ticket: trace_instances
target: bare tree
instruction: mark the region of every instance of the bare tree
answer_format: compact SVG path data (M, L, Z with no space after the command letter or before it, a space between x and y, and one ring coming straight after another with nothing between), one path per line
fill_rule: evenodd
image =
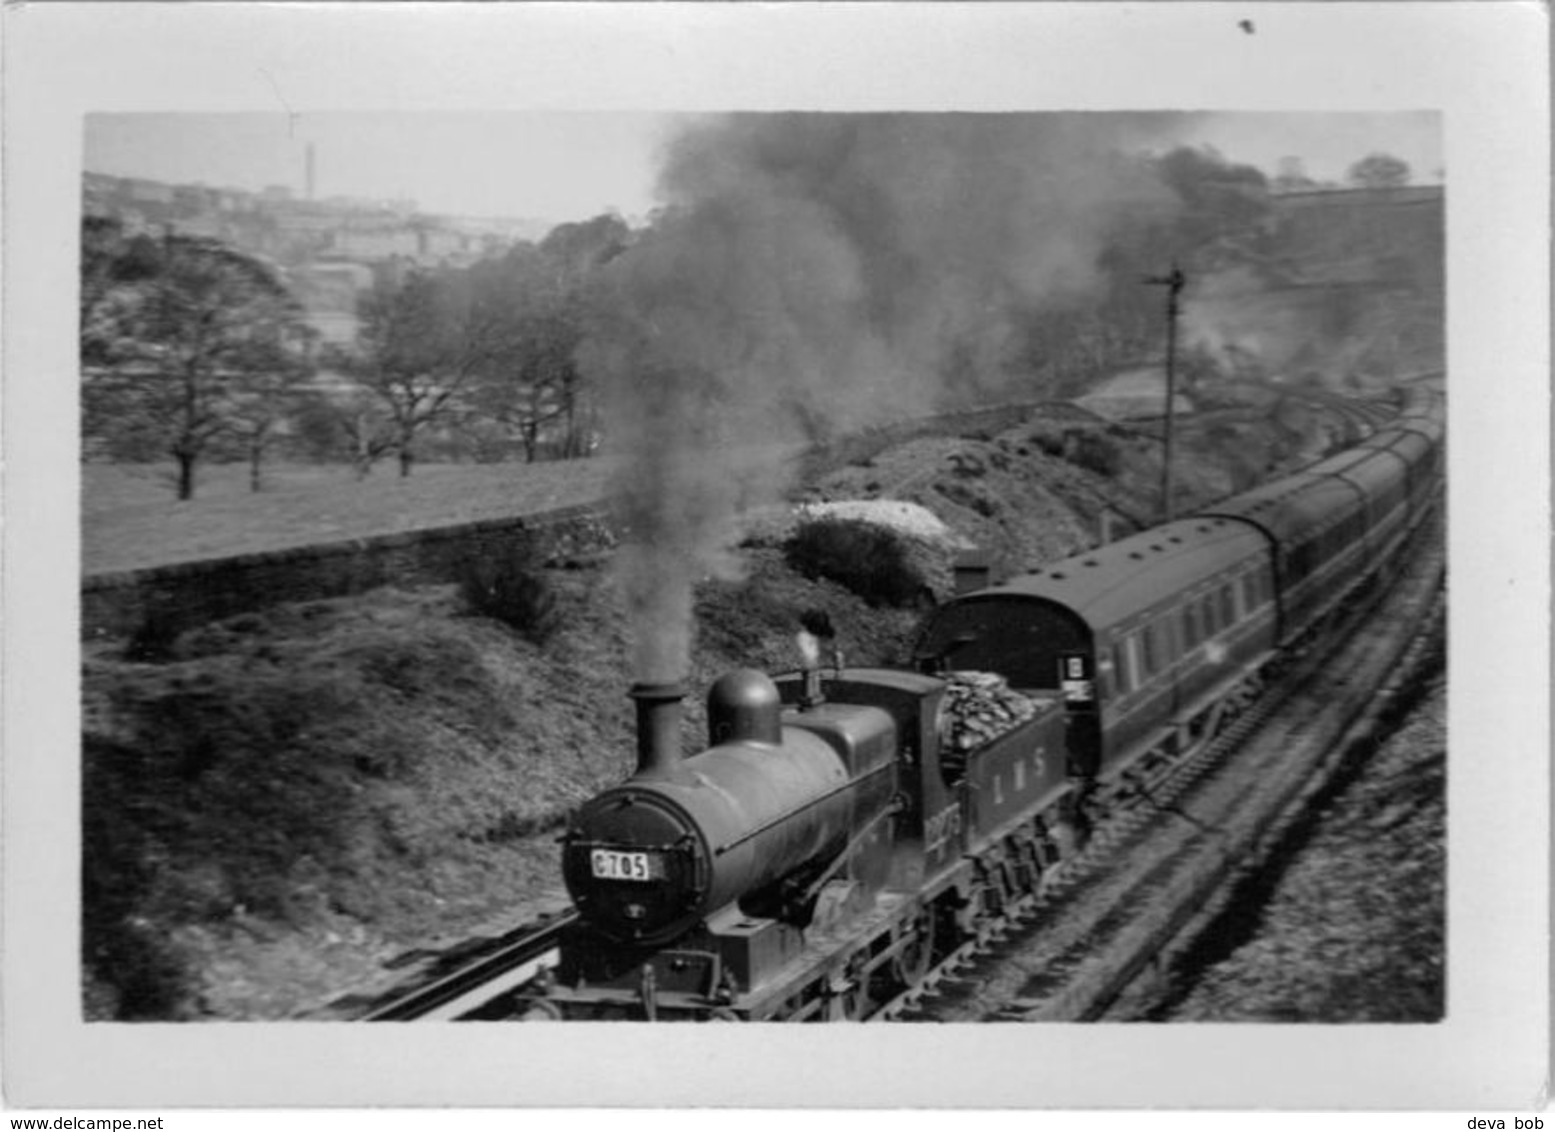
M178 465L177 494L181 501L194 496L196 464L219 438L232 431L239 407L254 402L256 389L271 381L294 382L302 372L303 357L289 353L302 341L302 312L274 270L216 240L169 234L160 239L137 237L114 250L111 241L96 240L83 258L83 429L111 451L156 449L171 454Z
M473 378L500 351L504 330L501 312L490 304L473 302L469 287L455 275L417 272L399 284L381 283L363 301L361 330L356 348L332 354L330 365L372 394L386 413L402 477L410 475L419 436L429 427L452 418ZM359 430L362 444L368 444L368 432Z
M299 321L268 327L256 334L233 377L229 395L228 430L244 452L250 471L250 491L258 492L262 489L261 466L268 446L297 408L303 385L314 373L310 360L317 333Z
M466 399L469 417L499 424L519 439L528 462L537 459L546 434L560 435L559 453L565 458L587 455L593 446L593 415L576 355L586 333L600 269L629 245L631 232L619 217L607 214L586 222L557 226L539 246L520 245L500 259L474 266L464 278L475 307L487 314L481 321L490 345L480 363L478 377Z
M364 479L377 461L395 448L398 436L379 400L365 392L337 403L333 406L340 427L350 446L352 463L358 479Z

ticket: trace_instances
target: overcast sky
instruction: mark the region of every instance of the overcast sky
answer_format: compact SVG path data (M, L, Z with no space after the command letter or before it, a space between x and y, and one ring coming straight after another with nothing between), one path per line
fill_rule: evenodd
M612 209L634 217L650 208L656 150L672 120L663 115L604 113L361 113L281 114L93 114L86 120L84 168L92 172L249 189L285 184L300 195L305 188L306 146L315 145L316 195L412 199L428 212L564 220L584 218Z
M418 113L205 114L201 113L94 114L86 117L84 167L91 172L255 190L285 184L300 195L305 188L306 146L315 145L316 195L412 199L428 212L565 221L614 209L633 219L651 209L658 150L677 120L674 115L618 113L438 112ZM1183 119L1185 141L1213 145L1230 159L1254 164L1272 174L1281 156L1302 156L1310 176L1338 181L1351 163L1373 151L1388 151L1410 163L1417 181L1437 181L1442 164L1439 116L1426 113L1198 114Z

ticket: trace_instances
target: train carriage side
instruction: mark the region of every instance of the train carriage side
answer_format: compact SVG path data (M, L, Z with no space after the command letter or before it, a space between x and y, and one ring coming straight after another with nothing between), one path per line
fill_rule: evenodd
M1410 528L1411 499L1409 494L1411 462L1407 453L1398 450L1411 434L1394 434L1373 436L1372 442L1327 460L1307 470L1312 475L1336 478L1352 486L1363 500L1361 518L1349 517L1346 535L1328 539L1323 553L1338 560L1333 566L1336 578L1342 570L1346 576L1359 578L1379 563L1393 561Z
M1364 447L1389 450L1397 454L1405 463L1410 527L1419 523L1435 504L1435 494L1442 478L1445 425L1438 415L1423 412L1400 417L1393 426L1369 439Z
M974 668L998 673L1029 695L1060 695L1065 702L1067 759L1071 775L1108 779L1159 744L1164 733L1208 711L1273 650L1277 622L1274 583L1267 541L1256 529L1231 520L1199 519L1176 522L947 602L927 623L917 650L923 667Z
M1204 510L1199 517L1240 520L1263 531L1273 557L1279 616L1278 640L1282 647L1299 638L1334 608L1347 587L1350 574L1365 557L1364 536L1368 519L1366 495L1345 478L1302 473L1231 498Z
M1305 469L1302 473L1253 490L1205 509L1202 515L1236 518L1255 524L1266 533L1274 549L1276 574L1281 597L1281 644L1297 639L1335 607L1356 580L1369 575L1379 564L1394 561L1405 539L1429 507L1440 473L1441 423L1429 415L1406 417L1346 451Z

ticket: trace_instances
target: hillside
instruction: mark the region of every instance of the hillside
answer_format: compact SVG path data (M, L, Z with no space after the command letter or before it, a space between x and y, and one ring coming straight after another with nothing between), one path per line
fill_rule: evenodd
M1191 281L1184 305L1185 340L1190 348L1208 355L1224 374L1267 380L1317 382L1345 392L1381 388L1409 375L1442 370L1445 364L1445 224L1443 191L1437 187L1283 194L1274 198L1274 222L1264 262L1250 263Z

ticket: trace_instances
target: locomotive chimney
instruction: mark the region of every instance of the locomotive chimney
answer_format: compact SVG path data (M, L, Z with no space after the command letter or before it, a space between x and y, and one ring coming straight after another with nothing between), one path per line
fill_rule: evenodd
M636 772L638 776L665 777L673 773L680 760L682 704L686 688L679 682L634 684L629 693L636 703L638 760Z

